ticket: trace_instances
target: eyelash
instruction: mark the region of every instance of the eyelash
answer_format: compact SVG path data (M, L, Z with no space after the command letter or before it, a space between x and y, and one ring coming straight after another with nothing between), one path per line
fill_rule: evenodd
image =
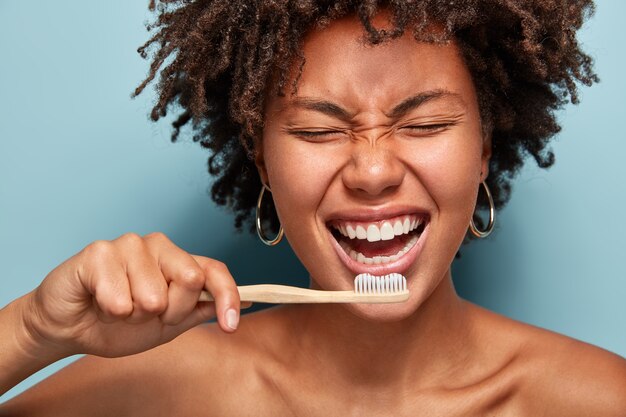
M296 135L305 136L309 136L313 137L318 136L323 136L331 134L344 133L340 131L292 131L291 133Z
M415 130L423 132L433 132L445 129L455 124L453 123L438 123L440 124L436 124L417 126L406 126L401 129Z
M298 131L290 131L289 133L296 136L306 139L320 139L334 135L341 135L346 132L336 130L320 131Z
M321 138L330 136L334 135L345 134L345 131L333 130L315 131L298 130L288 132L293 135L305 138ZM430 133L439 131L450 127L454 125L454 123L440 123L436 124L416 126L406 126L399 128L402 129L418 131L425 133Z

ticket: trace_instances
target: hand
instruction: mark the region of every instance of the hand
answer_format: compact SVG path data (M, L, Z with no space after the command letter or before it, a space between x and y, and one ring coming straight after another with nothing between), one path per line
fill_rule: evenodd
M176 246L163 233L153 233L142 237L132 232L111 241L95 241L50 272L40 286L32 292L24 314L25 327L37 344L58 349L67 354L84 353L108 357L117 357L141 352L167 342L189 329L217 315L220 327L227 332L233 332L238 325L240 305L239 295L233 278L224 264L213 259L189 254ZM215 303L197 302L202 289L206 289L215 297Z

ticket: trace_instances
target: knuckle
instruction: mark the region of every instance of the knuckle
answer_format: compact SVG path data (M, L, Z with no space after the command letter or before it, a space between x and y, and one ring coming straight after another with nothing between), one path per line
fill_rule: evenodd
M139 235L138 234L133 232L129 232L124 234L118 239L125 244L128 245L135 247L142 246L143 244L143 238Z
M156 294L146 296L141 300L140 304L142 309L147 312L156 314L164 311L167 307L167 301L166 297Z
M199 269L195 268L185 269L181 274L180 279L181 284L188 288L197 289L201 289L204 285L204 281L205 281L203 272Z
M168 242L171 240L162 232L156 231L158 232L152 232L146 235L145 236L146 239L152 240L160 242Z
M210 261L210 269L218 271L222 273L228 273L230 276L230 273L226 264L218 260L212 259Z
M236 284L226 265L219 261L214 261L211 265L211 271L214 273L210 273L210 280L214 287L216 292L217 290L222 296L231 293L236 293Z
M115 248L113 243L109 241L105 240L96 240L88 245L84 248L83 253L89 258L96 258L94 259L103 258L107 258L111 256L115 253Z
M133 310L133 306L131 302L118 298L114 298L107 306L107 313L113 316L122 318L127 317L131 315Z

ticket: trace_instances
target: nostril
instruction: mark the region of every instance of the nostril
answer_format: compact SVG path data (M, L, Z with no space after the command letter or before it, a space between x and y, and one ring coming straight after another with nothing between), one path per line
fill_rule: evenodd
M353 181L344 182L347 188L359 193L374 196L387 195L394 192L403 181L390 181L385 178L367 176L362 178L359 178Z
M375 196L382 194L386 194L396 189L402 182L406 172L403 164L394 157L388 155L373 159L369 158L365 160L355 160L353 164L346 166L342 174L342 179L345 186L352 190Z

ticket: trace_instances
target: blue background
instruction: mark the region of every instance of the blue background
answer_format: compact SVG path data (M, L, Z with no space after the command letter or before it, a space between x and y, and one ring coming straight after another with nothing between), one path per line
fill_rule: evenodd
M225 260L240 284L253 281L307 284L306 273L284 242L276 248L265 248L254 236L233 233L231 215L214 206L208 195L207 152L187 137L172 145L167 121L155 125L147 120L153 98L152 92L132 101L129 95L146 74L148 65L135 51L147 38L143 24L149 17L145 2L112 1L12 2L0 0L0 267L0 307L33 289L53 268L95 239L113 239L130 230L142 234L161 230L186 251ZM510 205L499 214L496 234L464 248L462 258L454 264L454 278L461 296L505 315L593 343L624 356L626 352L626 257L624 209L626 202L625 139L626 95L623 18L626 14L626 3L615 0L600 0L596 15L586 26L581 37L588 52L596 59L596 68L603 82L581 92L582 103L558 113L564 128L553 145L558 160L549 171L537 169L532 160L517 179ZM22 383L1 398L8 399L72 359L53 365Z

